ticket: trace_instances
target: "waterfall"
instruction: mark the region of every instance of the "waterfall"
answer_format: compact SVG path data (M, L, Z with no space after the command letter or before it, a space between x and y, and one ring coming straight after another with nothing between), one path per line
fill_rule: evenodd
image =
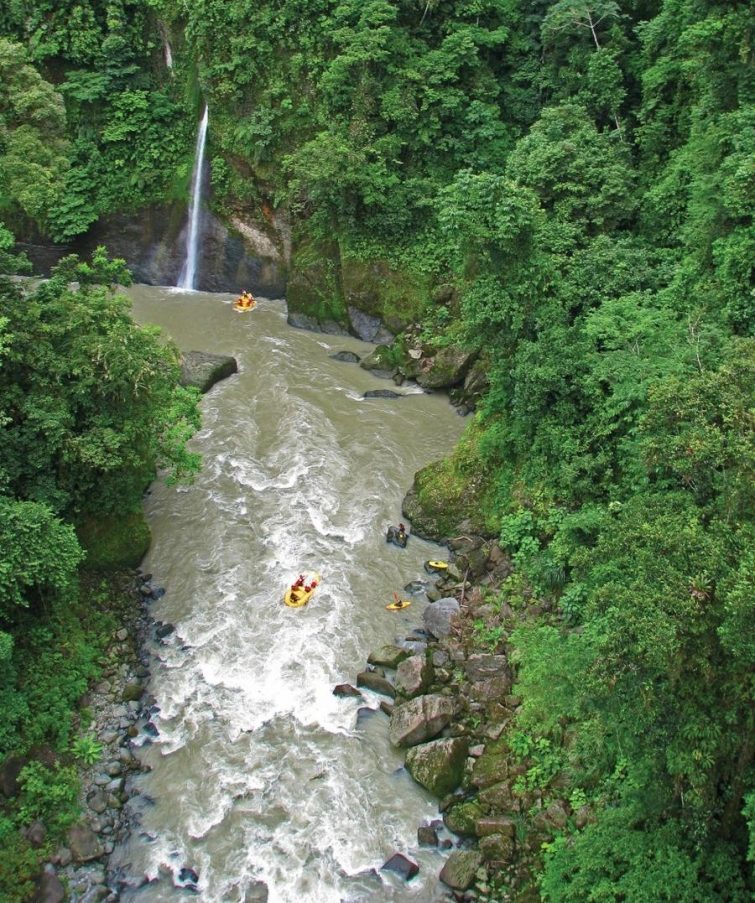
M208 123L208 109L205 105L205 110L198 130L189 209L189 219L186 242L185 261L178 280L178 288L194 290L197 258L197 251L199 239L200 214L202 195L205 145Z

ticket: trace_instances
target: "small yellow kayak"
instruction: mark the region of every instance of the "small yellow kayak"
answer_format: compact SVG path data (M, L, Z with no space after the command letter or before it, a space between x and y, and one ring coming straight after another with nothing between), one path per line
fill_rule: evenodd
M387 610L392 611L398 611L407 608L411 605L411 600L407 599L402 599L398 597L398 595L394 593L394 601L385 606Z
M296 608L305 606L309 602L321 580L320 573L312 572L306 575L303 585L298 587L291 585L286 591L284 595L284 602L287 606Z
M448 564L446 561L438 560L428 560L425 564L425 569L432 571L444 571L448 569Z

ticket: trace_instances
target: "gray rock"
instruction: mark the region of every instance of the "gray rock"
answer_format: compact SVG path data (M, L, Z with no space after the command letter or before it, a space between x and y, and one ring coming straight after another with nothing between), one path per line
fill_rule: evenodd
M301 312L288 310L287 323L292 327L325 334L339 336L349 336L349 331L336 321L330 320L318 321L317 318Z
M68 845L74 862L78 863L91 861L97 859L103 855L103 850L98 839L92 830L84 824L78 824L69 829L68 837Z
M389 344L394 338L393 334L386 328L378 317L372 316L353 306L349 306L347 309L350 322L354 333L365 342Z
M91 810L101 815L108 807L108 796L103 790L99 788L87 795L87 804Z
M329 356L330 358L340 362L359 363L361 359L360 356L355 353L347 351L340 351Z
M409 651L397 645L386 645L370 653L368 657L368 664L381 666L396 669L400 662L409 657Z
M395 699L396 692L394 686L386 678L381 676L375 672L365 671L357 675L357 687L362 686Z
M415 746L407 752L406 763L407 768L414 779L437 797L441 798L455 790L460 784L463 777L468 747L467 741L462 738L444 738Z
M395 686L398 693L407 697L414 697L426 692L432 680L433 672L432 666L423 655L413 655L399 663L396 676Z
M474 654L461 664L470 682L482 681L499 675L507 672L507 658L505 655L483 654Z
M435 639L442 639L451 633L453 623L457 617L460 609L458 601L453 597L445 597L427 607L423 613L423 622L426 629Z
M445 884L455 890L465 891L471 886L475 879L475 875L477 870L483 862L483 856L475 850L455 850L449 856L444 865L439 877Z
M419 846L432 846L437 847L438 843L438 836L436 828L431 825L426 825L424 826L420 826L417 833Z
M34 896L34 903L63 903L66 897L65 888L59 878L55 874L44 871L36 883L36 892Z
M390 742L396 746L412 746L433 738L450 723L455 711L455 703L451 698L437 694L419 696L396 707L391 717L389 732Z
M225 355L220 355L197 351L189 351L182 355L181 365L182 371L180 380L182 385L194 387L205 393L217 382L237 372L238 366L235 358Z
M371 390L364 392L362 397L365 399L374 398L398 398L402 397L401 394L391 390L385 389L378 389L376 390Z

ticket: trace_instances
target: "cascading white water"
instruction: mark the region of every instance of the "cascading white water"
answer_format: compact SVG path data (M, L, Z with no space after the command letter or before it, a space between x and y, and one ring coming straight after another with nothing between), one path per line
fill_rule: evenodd
M198 131L191 191L189 213L189 220L186 243L185 261L179 277L177 287L182 289L195 290L195 281L202 195L205 145L208 126L208 109L206 105Z

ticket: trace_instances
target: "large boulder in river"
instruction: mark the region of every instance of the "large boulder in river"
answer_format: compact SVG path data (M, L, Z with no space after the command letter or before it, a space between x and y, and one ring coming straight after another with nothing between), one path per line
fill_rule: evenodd
M458 601L453 597L444 597L427 607L423 613L423 622L426 630L437 639L441 639L449 635L458 616L460 609Z
M181 385L195 387L203 393L207 392L215 383L237 372L238 366L235 358L231 356L214 354L198 351L192 351L183 353L181 363L182 368L181 379Z
M393 354L390 347L384 344L380 344L368 355L361 360L359 364L360 367L373 373L373 375L386 379L390 379L397 371Z
M362 671L357 676L357 687L364 687L378 693L394 698L396 694L395 688L387 678L373 671Z
M463 776L468 748L467 739L458 738L445 738L418 745L409 750L406 759L407 768L414 779L437 797L442 798L457 788L460 784Z
M473 352L454 346L448 346L441 349L429 356L422 355L418 358L411 357L404 366L403 370L407 376L414 378L421 387L427 389L447 389L458 385L463 382L475 359L477 352Z
M400 663L396 672L395 686L398 693L409 698L417 696L426 692L432 680L433 674L433 666L423 653L411 656Z
M437 694L432 694L415 698L395 708L391 717L389 732L390 742L396 746L413 746L437 736L451 721L455 712L455 703L451 698Z

